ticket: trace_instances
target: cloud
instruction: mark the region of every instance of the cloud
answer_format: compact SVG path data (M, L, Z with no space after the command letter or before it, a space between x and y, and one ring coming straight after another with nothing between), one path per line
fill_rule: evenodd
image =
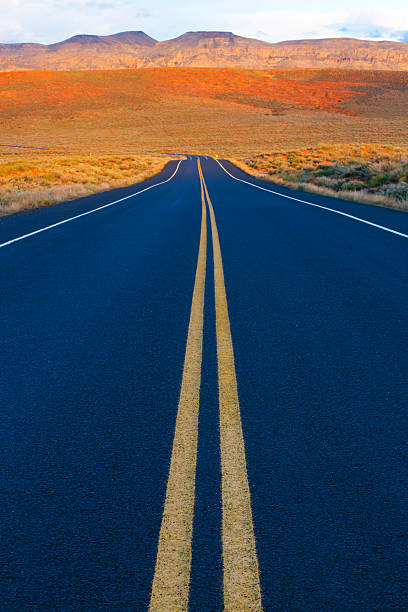
M377 12L351 16L342 23L331 24L331 28L335 31L347 36L375 40L390 40L404 42L408 42L408 30L402 30L398 27L401 22L407 22L408 16L407 10L404 15L400 12L397 14L388 11L383 13Z
M149 30L153 14L147 6L140 5L136 6L134 0L4 0L9 5L3 15L0 24L0 42L31 42L50 43L62 40L76 34L86 33L93 34L110 34L126 30Z
M242 35L261 38L270 42L278 42L283 40L309 38L319 38L352 37L371 40L388 40L408 42L408 30L399 28L401 23L408 23L408 9L396 10L373 10L369 12L321 11L267 11L260 13L243 13L234 15L231 21L231 29Z
M306 9L277 10L269 9L270 1L259 0L255 5L264 9L247 11L248 1L235 0L233 9L227 0L207 0L206 4L175 0L170 4L164 0L142 0L143 5L136 0L3 0L7 5L0 23L0 42L16 42L27 41L48 43L63 40L75 34L108 34L128 30L142 30L157 39L163 40L177 36L189 30L227 30L241 35L273 42L293 39L312 38L349 37L377 40L385 39L408 42L408 30L401 28L401 24L408 23L408 9L388 10L371 8L369 12L347 10L343 8L332 10L325 8L316 11L317 1ZM293 0L290 6L295 7L297 0Z
M90 0L89 0L85 2L85 6L88 7L99 9L99 10L109 8L109 9L113 9L115 5L111 3L101 2Z
M297 39L312 38L354 37L364 39L405 41L407 34L406 30L401 30L400 24L408 21L408 9L394 10L372 10L366 12L345 10L315 10L311 8L307 10L277 10L221 12L221 10L207 11L200 14L199 24L187 29L222 30L230 30L237 34L272 42ZM187 20L194 23L195 10L194 5L189 5L179 21L179 27ZM175 24L173 19L171 25Z

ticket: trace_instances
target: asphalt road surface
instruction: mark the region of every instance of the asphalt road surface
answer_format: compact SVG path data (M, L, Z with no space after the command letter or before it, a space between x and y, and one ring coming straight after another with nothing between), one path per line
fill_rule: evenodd
M175 611L182 610L377 611L408 610L407 592L408 214L294 191L250 178L228 162L191 158L169 164L161 174L142 184L0 220L1 323L0 432L2 552L0 602L1 611Z

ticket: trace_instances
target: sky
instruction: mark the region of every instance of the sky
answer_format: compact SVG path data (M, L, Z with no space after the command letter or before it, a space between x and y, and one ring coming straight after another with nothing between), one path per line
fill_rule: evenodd
M307 38L352 37L374 40L391 40L408 42L408 3L404 0L348 0L332 3L327 0L291 0L287 2L235 0L204 0L200 1L174 0L42 0L0 0L2 15L0 26L0 43L28 42L50 43L62 40L76 34L97 34L102 35L131 30L142 30L157 40L166 40L180 35L187 31L205 30L232 31L236 34L256 38L270 42Z

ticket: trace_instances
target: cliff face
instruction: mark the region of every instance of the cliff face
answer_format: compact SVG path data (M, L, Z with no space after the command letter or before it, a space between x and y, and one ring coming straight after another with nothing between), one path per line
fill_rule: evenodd
M388 70L408 70L408 43L360 41L352 38L290 41L273 44L238 36L228 32L190 32L169 41L158 42L142 32L125 32L109 36L80 35L52 45L30 44L0 44L0 70L7 71L34 69L69 70L117 69L156 67L231 67L257 69L280 68L333 68Z

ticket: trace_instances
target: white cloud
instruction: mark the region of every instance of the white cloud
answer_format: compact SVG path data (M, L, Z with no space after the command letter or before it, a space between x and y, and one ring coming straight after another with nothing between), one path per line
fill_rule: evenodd
M148 7L135 7L131 0L86 0L12 0L3 15L0 24L0 42L20 42L25 41L47 43L56 42L73 35L82 33L101 34L110 34L125 30L137 30L144 29L148 31L152 14Z
M293 39L308 38L353 37L375 40L397 40L406 41L408 32L408 10L394 11L378 11L353 13L341 11L332 12L320 11L278 11L258 13L244 13L231 17L231 29L240 34L252 37L257 37L270 42L276 42ZM400 27L403 23L407 24L406 31Z
M274 42L292 39L337 37L342 36L373 39L408 40L408 32L400 25L408 22L408 10L404 8L400 10L392 9L387 10L370 8L366 11L338 10L312 9L320 3L316 2L306 10L245 10L246 1L236 0L233 10L229 9L230 3L223 0L207 0L206 5L177 0L171 4L162 0L142 0L142 4L136 0L0 0L7 7L3 11L0 26L0 42L30 41L47 43L55 42L76 34L109 34L126 30L143 30L148 34L160 40L177 36L188 30L230 30L242 35ZM257 6L267 7L270 2L258 2ZM297 6L293 0L291 6ZM361 6L364 0L358 0Z
M394 11L389 10L387 11L378 11L362 12L350 16L342 22L336 22L331 27L336 31L345 36L360 37L375 40L395 40L404 42L408 42L408 10ZM403 23L407 24L406 29L400 28Z

